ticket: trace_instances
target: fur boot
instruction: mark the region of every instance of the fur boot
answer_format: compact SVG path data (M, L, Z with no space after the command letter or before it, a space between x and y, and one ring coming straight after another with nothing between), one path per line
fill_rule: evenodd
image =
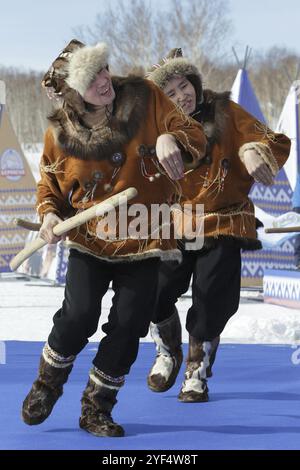
M66 382L73 367L73 362L76 356L64 357L53 351L47 343L44 348L40 361L38 376L25 400L24 399L22 410L22 417L25 423L29 425L36 425L41 423L46 420L51 413L54 406L59 397L63 394L63 386Z
M206 370L206 377L208 378L212 377L213 373L212 372L212 367L215 361L217 351L220 341L220 336L218 336L211 341L211 346L209 356L209 365Z
M185 373L185 377L178 399L183 402L191 403L198 402L205 402L209 400L207 382L207 378L212 375L211 369L215 359L216 353L220 338L218 337L211 341L202 342L191 336L189 338L189 348L187 360L187 365Z
M79 422L80 427L86 431L98 437L124 437L124 429L118 424L114 422L111 416L111 412L117 401L116 397L119 390L124 383L124 376L116 379L107 376L99 370L94 367L90 372L89 379L81 400L82 405L81 416Z
M183 360L181 332L181 325L179 316L176 308L174 314L169 318L158 324L150 323L150 329L151 335L156 345L157 354L153 365L147 379L148 387L155 392L165 392L173 386L175 382Z

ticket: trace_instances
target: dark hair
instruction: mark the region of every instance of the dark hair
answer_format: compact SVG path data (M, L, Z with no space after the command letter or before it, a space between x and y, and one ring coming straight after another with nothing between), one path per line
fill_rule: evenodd
M203 92L202 83L200 79L200 78L195 75L186 75L185 78L190 81L194 88L196 93L196 103L199 104L202 102L203 98Z

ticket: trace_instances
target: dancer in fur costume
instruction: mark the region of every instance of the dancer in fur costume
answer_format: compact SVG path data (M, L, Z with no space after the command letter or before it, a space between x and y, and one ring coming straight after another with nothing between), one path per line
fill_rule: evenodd
M178 180L183 177L185 169L181 155L185 155L188 167L196 166L205 154L206 140L201 125L192 120L185 120L175 106L155 84L138 77L111 77L108 67L108 50L104 42L90 48L73 39L54 62L44 78L43 85L60 102L49 118L50 125L45 135L44 151L41 160L41 177L37 193L37 209L42 221L40 234L49 244L59 241L53 234L53 227L62 220L132 186L137 189L138 195L131 201L149 208L152 203L159 204L170 201L178 190ZM97 229L99 222L96 218L67 234L70 250L64 300L62 306L54 316L52 329L42 354L37 378L23 404L22 416L26 424L35 425L42 423L50 414L54 405L63 392L63 387L72 369L75 358L88 342L88 338L96 332L101 311L101 301L111 282L115 294L107 323L102 328L106 336L101 340L82 398L82 409L79 424L82 429L97 436L124 436L124 429L112 419L111 412L117 400L117 395L137 355L139 338L147 335L157 289L159 259L177 260L181 255L174 238L166 239L150 236L142 240L130 237L110 239L100 238Z
M285 135L276 134L231 100L229 92L219 93L203 88L201 76L196 66L183 57L181 49L173 49L167 57L149 71L147 78L159 86L170 99L187 114L202 124L208 141L205 157L200 161L197 169L183 178L180 182L184 196L181 202L204 203L204 244L201 249L187 248L186 240L181 240L180 246L184 258L180 266L172 262L161 263L158 302L150 328L157 350L157 356L148 377L148 384L151 390L158 392L166 391L174 384L182 362L181 335L181 325L175 305L179 297L187 291L192 277L192 307L187 311L186 327L189 334L189 347L185 377L178 399L183 402L201 402L209 400L207 378L212 375L212 368L222 332L228 320L238 309L240 294L241 260L240 249L253 250L262 248L256 236L256 227L253 204L249 198L249 192L255 180L269 186L288 157L290 149L290 141Z

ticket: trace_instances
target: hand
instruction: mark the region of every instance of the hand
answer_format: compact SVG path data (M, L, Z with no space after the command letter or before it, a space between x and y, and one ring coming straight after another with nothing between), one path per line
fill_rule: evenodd
M261 183L267 186L274 184L274 178L271 170L268 165L264 162L263 158L254 150L247 150L244 152L243 159L244 164L249 174L253 177L256 182Z
M181 156L181 153L176 141L175 137L170 134L163 134L158 137L156 144L156 152L158 160L165 170L170 178L174 180L180 179L184 177L184 167Z
M39 232L39 236L43 239L49 244L54 244L58 242L65 237L58 237L54 235L53 231L53 227L63 221L58 216L53 213L47 213L44 217L43 222L41 228Z

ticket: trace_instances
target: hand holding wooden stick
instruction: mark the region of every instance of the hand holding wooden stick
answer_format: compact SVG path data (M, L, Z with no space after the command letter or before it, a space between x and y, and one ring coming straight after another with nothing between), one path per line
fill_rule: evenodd
M132 187L112 196L106 200L89 208L78 214L56 225L53 229L53 233L58 236L60 236L79 226L93 218L101 216L115 207L119 205L120 201L129 200L133 198L137 195L137 190ZM47 243L43 238L38 238L30 243L13 258L10 263L10 267L12 271L16 270L22 263L36 251L47 244Z

